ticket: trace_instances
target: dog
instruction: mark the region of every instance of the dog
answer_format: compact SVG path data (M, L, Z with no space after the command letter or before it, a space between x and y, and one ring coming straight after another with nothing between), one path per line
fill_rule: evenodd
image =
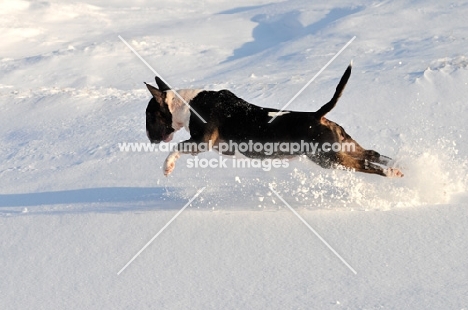
M270 154L263 151L237 151L250 158L286 158L303 155L324 168L342 168L389 177L404 177L400 169L388 167L392 159L373 150L365 150L338 124L329 120L324 116L334 108L344 89L351 74L352 65L350 64L340 80L332 99L315 112L280 111L276 109L261 107L251 104L238 97L228 90L212 91L193 89L178 90L178 97L159 77L155 77L158 88L145 83L152 96L146 110L146 133L151 143L170 142L175 132L184 128L190 133L190 139L180 142L175 150L169 154L163 165L164 175L168 176L174 169L176 160L183 154L199 154L199 150L191 148L187 150L185 146L211 143L215 147L226 141L264 143L289 143L300 142L315 143L321 151L299 150L292 153L278 150ZM332 150L324 151L325 147L334 143L339 145L355 145L352 150ZM232 150L221 152L225 155L234 155Z

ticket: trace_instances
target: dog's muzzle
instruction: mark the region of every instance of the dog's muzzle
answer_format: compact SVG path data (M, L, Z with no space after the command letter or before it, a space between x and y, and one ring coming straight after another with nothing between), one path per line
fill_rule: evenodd
M161 142L167 142L171 141L173 137L173 133L172 133L168 135L164 135L160 138L162 139L152 139L150 136L148 131L146 131L148 139L149 139L151 143L158 144Z

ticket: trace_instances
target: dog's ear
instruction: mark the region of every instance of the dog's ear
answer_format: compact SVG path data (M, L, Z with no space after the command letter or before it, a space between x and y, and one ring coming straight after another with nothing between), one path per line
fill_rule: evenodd
M145 81L145 84L155 100L162 106L165 105L165 92L160 90L149 84L148 85Z
M166 84L157 76L156 75L155 80L158 86L161 91L166 91L170 90L170 87Z

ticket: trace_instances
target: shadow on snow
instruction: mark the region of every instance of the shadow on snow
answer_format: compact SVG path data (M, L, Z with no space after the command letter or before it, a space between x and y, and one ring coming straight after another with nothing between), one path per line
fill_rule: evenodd
M240 48L234 50L233 55L227 58L223 63L253 55L264 51L270 48L285 42L302 37L315 34L338 20L361 11L364 7L355 7L351 8L334 8L320 20L307 26L303 26L299 19L301 13L296 10L282 14L272 16L264 14L257 14L250 20L259 24L254 28L252 33L253 41L244 43ZM221 14L235 14L252 8L239 8L232 10L219 13Z
M159 187L154 188L146 187L110 187L106 188L96 188L56 191L32 193L8 194L0 194L0 208L15 207L23 207L61 205L91 205L85 208L90 211L116 210L110 206L119 206L126 205L125 209L132 209L132 206L144 206L144 209L152 208L161 209L172 209L182 207L186 200L174 197L173 193L175 189ZM123 207L117 207L116 209L121 209ZM80 211L78 210L68 210L71 211Z

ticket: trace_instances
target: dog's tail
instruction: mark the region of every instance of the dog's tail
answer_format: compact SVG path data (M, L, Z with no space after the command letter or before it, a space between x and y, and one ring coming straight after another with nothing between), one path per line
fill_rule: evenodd
M324 116L334 108L344 89L350 76L352 67L352 62L347 68L340 81L338 85L337 86L335 93L333 97L329 102L322 106L319 110L315 112L315 116L318 120Z

